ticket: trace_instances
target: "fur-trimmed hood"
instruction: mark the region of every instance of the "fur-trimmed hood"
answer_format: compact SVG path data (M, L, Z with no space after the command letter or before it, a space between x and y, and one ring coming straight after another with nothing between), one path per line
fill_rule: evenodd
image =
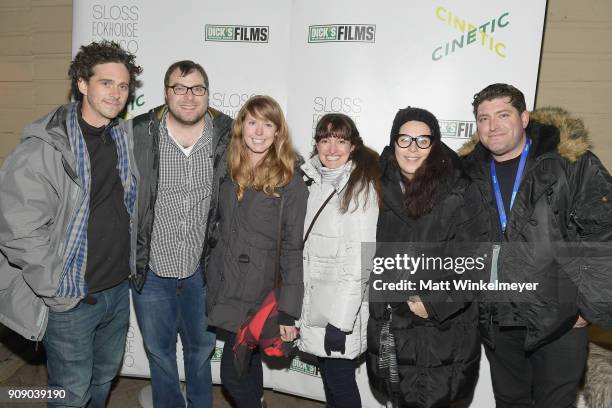
M530 126L534 121L544 125L550 125L556 127L559 131L559 142L557 145L557 151L561 157L572 162L578 159L592 147L587 130L582 119L573 117L564 109L557 107L544 107L546 108L537 109L530 113ZM479 142L478 134L476 133L457 152L459 156L463 157L472 153Z

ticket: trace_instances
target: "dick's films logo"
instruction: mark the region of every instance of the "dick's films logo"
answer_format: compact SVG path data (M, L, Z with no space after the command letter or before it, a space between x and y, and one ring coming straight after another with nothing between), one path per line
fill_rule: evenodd
M473 121L444 120L443 120L439 120L440 129L442 137L446 138L469 139L476 131L476 123Z
M239 42L262 43L269 43L269 26L254 26L232 25L211 25L207 24L205 27L205 41L226 42Z
M375 43L376 25L370 24L329 24L327 25L313 25L309 26L308 35L308 43L333 42L358 42Z

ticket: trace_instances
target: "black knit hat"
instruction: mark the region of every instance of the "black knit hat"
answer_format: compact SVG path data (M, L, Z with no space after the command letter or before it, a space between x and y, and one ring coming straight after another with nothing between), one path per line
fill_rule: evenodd
M432 143L441 139L440 129L437 118L430 112L424 109L411 107L409 106L398 111L394 119L390 135L390 141L389 146L393 148L395 144L400 127L408 121L419 121L425 123L430 128Z

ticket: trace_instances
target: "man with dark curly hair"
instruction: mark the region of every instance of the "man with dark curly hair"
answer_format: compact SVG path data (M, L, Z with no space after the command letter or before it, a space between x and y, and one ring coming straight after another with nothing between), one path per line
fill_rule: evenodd
M74 102L57 108L24 129L21 142L5 160L0 171L0 289L0 322L32 341L42 340L47 353L48 385L65 390L65 398L49 402L49 406L104 407L112 382L120 367L129 321L128 279L136 277L135 263L138 173L134 165L131 131L119 117L133 91L141 68L135 64L135 57L113 42L104 42L82 46L69 67Z

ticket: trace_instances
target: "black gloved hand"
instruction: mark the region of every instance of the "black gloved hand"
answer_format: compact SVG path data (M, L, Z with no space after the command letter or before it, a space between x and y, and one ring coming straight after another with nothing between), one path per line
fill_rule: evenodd
M337 351L343 354L345 353L346 333L342 331L336 327L328 323L326 327L324 339L324 349L327 355L330 356L332 351Z

